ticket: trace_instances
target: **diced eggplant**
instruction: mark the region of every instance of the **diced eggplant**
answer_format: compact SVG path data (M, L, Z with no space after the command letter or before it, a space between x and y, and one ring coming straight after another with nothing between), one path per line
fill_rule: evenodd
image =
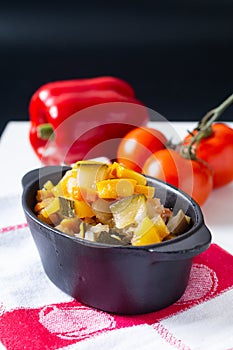
M119 236L111 235L108 233L104 231L102 231L98 236L96 241L100 243L115 245L126 245L126 243L122 240L121 240Z
M75 208L74 201L70 199L63 197L61 197L61 196L57 198L59 198L60 208L60 214L61 216L70 217L70 218L75 217Z
M176 215L170 217L167 224L167 227L171 234L175 235L179 235L185 232L189 229L190 225L191 219L189 216L185 215L183 211L180 209Z
M97 200L92 203L92 208L95 213L98 212L109 214L111 214L110 205L114 202L112 201L107 200L100 198L97 199Z
M113 228L110 228L110 234L114 237L116 236L120 238L125 245L127 245L131 244L131 241L134 235L135 226L134 228L133 226L131 227L122 229L118 229L114 226Z
M80 231L80 227L82 222L79 218L75 217L69 218L70 217L65 217L60 223L60 224L56 226L57 229L63 232L73 236Z
M110 209L110 204L113 202L103 199L99 198L94 202L92 204L92 209L96 216L96 217L101 223L110 225L111 226L112 224L112 220L113 216Z
M98 241L98 236L99 236L101 232L106 232L109 236L109 227L108 225L104 225L100 223L99 224L93 225L86 225L85 235L85 239L96 242Z
M96 242L97 236L98 235L94 232L90 230L87 230L85 233L85 239L93 242ZM80 237L80 233L79 235L76 236Z

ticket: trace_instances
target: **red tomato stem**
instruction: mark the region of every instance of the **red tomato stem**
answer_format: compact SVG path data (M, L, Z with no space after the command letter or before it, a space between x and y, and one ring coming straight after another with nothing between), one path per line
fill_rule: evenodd
M211 127L211 126L223 113L233 102L233 94L231 94L227 99L223 101L220 105L206 113L206 114L202 119L198 127L199 128L201 129Z
M196 151L199 145L200 141L204 138L209 137L212 133L212 125L222 114L233 102L233 94L232 94L218 106L211 110L207 112L198 124L198 125L196 129L197 133L188 132L192 135L192 137L188 145L178 147L182 156L187 159L198 160L196 155Z

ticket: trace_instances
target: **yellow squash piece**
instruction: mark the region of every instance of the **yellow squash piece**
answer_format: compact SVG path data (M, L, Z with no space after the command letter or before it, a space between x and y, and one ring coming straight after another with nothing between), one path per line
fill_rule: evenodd
M161 216L157 216L159 217L156 217L156 219L152 219L152 220L157 231L162 241L166 236L168 236L170 232L167 226Z
M144 185L146 185L147 181L144 175L141 174L131 169L129 169L120 164L116 162L112 163L114 164L109 165L109 171L108 169L109 177L112 178L128 178L133 179L137 181L137 184Z
M133 179L125 179L121 178L123 179L113 179L101 181L96 184L97 190L97 192L100 198L107 199L115 199L123 197L127 197L133 195L135 186L137 182Z
M49 198L54 197L54 193L53 195L52 190L46 190L45 188L41 188L43 189L37 190L36 200L39 201L37 202L42 201Z
M132 240L132 245L137 246L152 244L160 243L161 242L161 238L157 229L154 223L151 221L147 215L141 222L138 227L138 228L135 233L136 233Z
M70 196L72 192L73 186L74 188L77 184L77 169L73 169L69 171L65 175L60 182L62 187L64 197L65 196Z
M155 193L155 188L151 186L143 185L136 185L134 189L134 193L137 194L143 194L148 198L153 198Z
M61 180L57 185L53 187L51 191L55 197L62 196L66 195L66 191L64 191L64 185L63 187Z
M95 214L92 209L91 207L86 201L82 200L75 200L74 202L74 206L75 214L80 218L86 218L84 217L90 218L94 216L95 216Z
M78 186L74 186L72 189L72 193L71 196L73 200L84 200L90 202L94 202L98 197L97 191L93 190L89 188L83 188Z
M34 211L37 213L41 211L41 210L45 208L45 204L44 201L39 201L41 202L37 202L34 208Z
M46 218L47 218L52 214L57 213L60 209L60 202L58 197L55 197L43 210L42 208L41 214Z
M49 190L50 190L54 187L53 183L49 180L44 184L43 188L44 186L44 189Z
M49 225L53 225L53 223L51 219L49 218L51 217L45 217L41 214L38 214L37 216L39 220L40 220Z

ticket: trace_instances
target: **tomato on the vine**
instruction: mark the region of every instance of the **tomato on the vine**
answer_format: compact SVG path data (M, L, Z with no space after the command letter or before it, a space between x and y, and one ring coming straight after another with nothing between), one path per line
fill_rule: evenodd
M195 150L197 157L203 160L209 164L213 170L214 173L213 178L213 187L216 188L225 185L233 180L233 129L223 123L216 123L211 125L212 132L210 136L201 138L201 139ZM184 144L188 145L192 138L192 135L187 135L184 140ZM193 134L196 135L198 131L194 130ZM195 142L194 145L195 148Z
M136 171L141 172L144 163L147 158L153 153L166 147L167 139L163 133L153 128L147 127L137 127L124 136L119 145L117 152L117 161L122 164Z
M201 162L202 161L188 159L184 158L179 152L171 149L164 149L156 152L147 159L143 167L143 173L145 174L162 180L181 189L193 198L200 205L204 204L211 192L213 187L213 177L211 168Z

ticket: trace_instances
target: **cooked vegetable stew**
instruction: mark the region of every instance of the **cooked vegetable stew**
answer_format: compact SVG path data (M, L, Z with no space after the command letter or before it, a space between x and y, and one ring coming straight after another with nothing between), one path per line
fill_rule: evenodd
M160 199L155 196L155 188L147 185L146 177L139 173L127 168L116 162L109 164L93 161L78 161L65 174L57 184L53 184L50 180L45 183L42 189L37 190L36 203L34 210L40 220L69 235L97 242L114 245L132 245L136 246L154 244L171 239L187 231L191 224L191 218L180 209L175 215L170 208L166 208L161 204Z

